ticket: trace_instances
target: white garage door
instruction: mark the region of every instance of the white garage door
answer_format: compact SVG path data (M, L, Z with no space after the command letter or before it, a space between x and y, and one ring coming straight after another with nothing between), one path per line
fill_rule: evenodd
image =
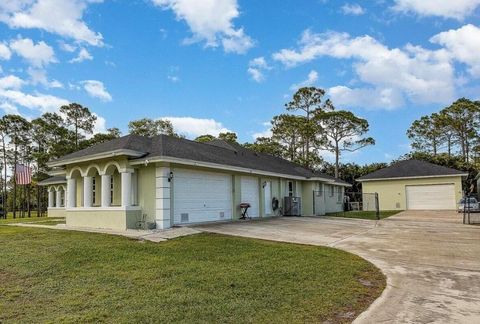
M252 206L248 210L248 216L253 217L259 217L259 185L258 178L252 177L241 177L241 203L248 203Z
M453 184L446 184L442 185L435 185L413 186L407 186L406 189L407 209L420 210L447 210L456 208L455 193L455 188Z
M227 220L232 218L232 189L231 176L226 174L176 169L174 172L174 224L197 223L210 221Z

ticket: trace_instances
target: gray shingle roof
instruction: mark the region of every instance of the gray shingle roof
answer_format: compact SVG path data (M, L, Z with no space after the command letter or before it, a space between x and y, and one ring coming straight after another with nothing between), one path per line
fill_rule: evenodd
M377 180L395 178L416 177L437 176L464 175L466 172L438 165L424 161L412 159L398 162L388 167L376 171L359 178L358 181L369 180Z
M41 181L40 180L38 184L43 186L53 184L57 184L66 183L66 177L64 176L55 176L48 178Z
M131 150L139 152L148 152L152 139L146 137L134 135L128 135L92 146L66 155L51 162L64 161L76 158L86 157L92 155L114 151L123 149L124 150Z
M57 163L75 158L87 157L90 155L105 153L116 150L127 149L145 153L141 158L132 158L132 160L145 159L151 159L163 156L225 165L252 169L288 175L305 177L309 178L314 177L319 177L333 180L339 184L348 184L343 181L322 173L316 173L299 165L289 161L263 153L257 153L240 145L219 140L215 140L205 143L201 143L189 140L165 135L161 135L150 138L134 135L128 135L123 137L87 148L65 156L53 161Z

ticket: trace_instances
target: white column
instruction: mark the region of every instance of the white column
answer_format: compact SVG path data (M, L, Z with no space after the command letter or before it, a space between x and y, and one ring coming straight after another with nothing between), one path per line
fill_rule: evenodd
M67 207L70 208L75 208L76 206L76 179L72 178L68 178L70 179L67 179Z
M56 191L56 207L59 208L61 207L61 191L62 190L58 189Z
M159 229L166 229L171 227L171 219L170 200L171 182L168 181L171 169L168 167L156 167L156 213L155 217L156 223L156 227Z
M48 207L50 208L54 207L54 192L53 190L49 190L48 195Z
M86 176L83 178L84 198L84 202L83 206L86 207L92 207L93 199L92 200L93 184L93 177L90 177Z
M101 206L104 207L110 207L110 203L111 189L110 187L111 177L110 175L102 175L101 178Z
M127 207L131 206L132 186L132 174L129 172L121 172L121 203L122 207Z
M137 204L138 206L138 174L137 172L133 172L132 175L132 185L131 204L136 206Z

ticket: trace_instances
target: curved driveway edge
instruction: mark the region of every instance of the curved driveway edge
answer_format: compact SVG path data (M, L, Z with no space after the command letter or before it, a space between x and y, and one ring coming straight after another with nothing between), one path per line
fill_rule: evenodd
M279 218L257 221L212 224L195 227L203 231L278 241L335 247L359 255L379 267L387 277L387 288L371 306L354 321L358 323L380 323L384 322L409 323L480 323L480 226L470 226L461 224L461 216L454 212L407 211L378 222L374 221L342 218L319 217Z

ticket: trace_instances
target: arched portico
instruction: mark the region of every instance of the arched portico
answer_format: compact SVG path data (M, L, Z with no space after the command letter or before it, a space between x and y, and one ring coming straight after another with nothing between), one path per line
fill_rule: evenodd
M78 207L90 208L95 207L109 208L110 207L131 207L136 200L134 196L137 190L132 186L136 186L136 181L132 181L132 175L135 171L126 167L125 163L120 163L116 161L109 161L105 164L99 163L95 163L83 166L75 166L67 172L67 207L70 209Z

